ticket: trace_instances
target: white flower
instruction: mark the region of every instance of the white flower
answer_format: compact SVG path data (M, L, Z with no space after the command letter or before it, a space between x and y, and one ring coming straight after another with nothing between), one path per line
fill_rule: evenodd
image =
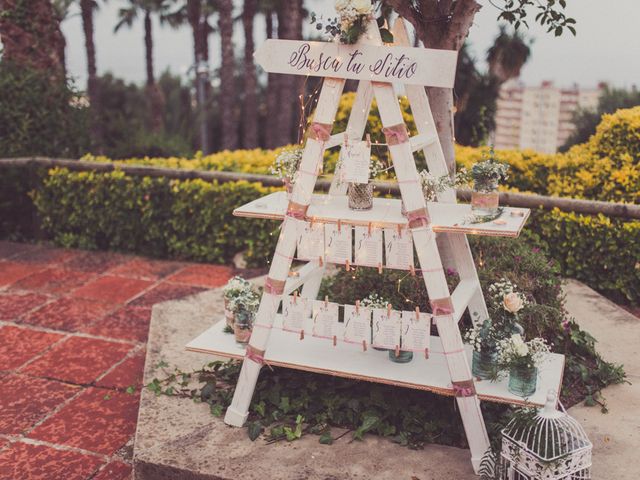
M371 13L372 9L372 5L370 0L352 0L352 7L360 14L367 14Z
M350 2L350 0L336 0L335 3L335 9L338 11L346 9Z
M503 305L504 309L514 314L521 310L524 306L524 301L518 293L514 292L511 292L503 296Z
M514 349L517 355L521 357L525 356L529 353L529 349L526 343L522 342L522 343L514 345Z

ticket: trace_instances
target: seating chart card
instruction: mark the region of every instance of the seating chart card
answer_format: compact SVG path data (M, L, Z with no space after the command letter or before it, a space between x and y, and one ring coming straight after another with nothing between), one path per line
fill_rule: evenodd
M339 306L337 303L314 300L313 305L313 325L312 336L321 338L332 339L338 335L339 325Z
M358 308L353 305L344 305L344 325L343 340L348 343L369 344L371 337L371 312L368 308L360 307Z
M377 267L383 263L383 252L382 229L372 229L362 226L355 226L355 264L364 266Z
M332 263L343 264L347 261L353 264L352 251L352 227L349 225L345 226L343 225L339 227L335 224L325 224L325 260Z
M420 313L418 314L414 311L402 311L402 350L418 352L423 352L430 348L430 335L431 315L427 313Z
M303 221L299 221L297 224L297 258L303 260L316 260L320 257L324 258L324 225L321 223L314 223Z
M304 330L305 321L309 316L310 312L308 306L309 302L306 298L291 296L285 296L283 299L282 312L283 330L299 333Z
M377 308L372 310L372 345L375 347L390 349L394 350L400 346L401 328L401 314L399 311Z
M385 246L386 266L388 268L406 270L410 270L414 263L413 244L411 234L409 228L403 229L384 229Z
M371 146L367 141L358 140L354 141L350 140L349 142L344 142L341 147L340 153L341 171L341 181L364 184L368 183L370 172Z

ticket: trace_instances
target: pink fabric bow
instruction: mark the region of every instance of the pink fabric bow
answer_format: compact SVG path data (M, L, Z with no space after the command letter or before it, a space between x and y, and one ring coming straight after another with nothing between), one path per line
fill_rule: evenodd
M456 397L469 397L475 395L475 389L472 387L468 386L464 386L456 385L454 382L453 387L454 393Z
M316 140L323 141L328 141L330 138L330 136L332 125L314 122L310 126L311 133L310 137Z
M407 130L404 124L399 124L391 127L387 127L383 128L383 133L385 136L388 146L397 145L405 142L409 139Z
M245 357L250 360L251 360L260 365L264 365L264 356L258 350L254 348L249 345L246 350L246 352Z
M408 222L410 227L413 228L417 224L424 226L428 226L430 222L430 219L426 209L420 209L412 211L407 213Z
M273 295L279 295L283 293L285 281L275 280L269 277L267 277L265 281L264 290L267 293Z
M433 316L449 315L453 313L453 306L450 297L446 297L441 299L437 299L430 301Z

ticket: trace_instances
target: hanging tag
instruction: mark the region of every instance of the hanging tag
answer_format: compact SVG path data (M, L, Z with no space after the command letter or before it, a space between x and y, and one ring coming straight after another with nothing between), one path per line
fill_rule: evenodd
M369 181L370 170L371 148L365 141L357 140L347 143L347 139L345 134L345 142L342 146L340 151L341 173L341 181L346 182L365 184Z
M422 352L426 350L430 347L430 315L426 313L421 313L417 307L415 311L403 311L401 322L402 327L401 336L402 350L417 352Z
M392 350L400 344L401 334L401 313L392 309L390 304L385 308L376 308L372 310L372 344L374 347Z
M283 297L282 304L282 314L283 330L291 332L300 333L304 330L304 325L306 320L310 314L308 302L306 298L297 296L297 294Z
M343 338L346 343L362 344L366 350L366 345L371 339L371 311L367 308L360 308L359 301L355 305L344 305L344 319Z
M324 254L324 225L321 223L315 223L302 221L298 221L296 229L297 237L297 258L301 260L306 260L311 261L316 259Z
M411 270L413 266L414 254L412 237L408 231L403 235L400 226L396 229L390 228L384 229L384 240L385 248L386 268L405 270Z
M336 339L339 332L339 306L337 303L329 302L326 296L324 301L320 300L313 300L313 318L312 336L314 337L328 339Z
M368 227L355 226L355 264L376 268L383 263L383 237L381 229L373 229L369 234Z
M340 223L336 228L336 224L325 224L325 244L324 253L325 261L338 264L343 264L348 261L352 261L352 228L341 228Z

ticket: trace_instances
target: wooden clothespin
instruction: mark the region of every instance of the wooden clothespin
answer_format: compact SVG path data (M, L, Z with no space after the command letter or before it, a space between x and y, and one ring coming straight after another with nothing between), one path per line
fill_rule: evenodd
M410 266L410 270L411 276L415 277L416 276L416 272L415 267L412 263Z
M387 317L390 318L391 311L392 307L391 303L388 303L387 306Z
M371 138L369 133L367 133L366 136L367 147L371 148Z
M341 232L341 221L339 218L337 224L338 232L342 233Z
M420 318L420 311L419 306L416 306L415 310L416 320L419 320Z
M369 222L368 227L368 235L371 236L372 230L372 222Z
M324 306L326 310L328 307L328 296L326 295L324 299Z
M399 345L396 345L395 350L395 356L398 357L399 357L400 353L400 349Z
M399 238L402 238L402 226L401 224L397 224L397 231Z
M348 273L350 270L350 264L348 259L346 260L345 261L345 268Z
M309 224L310 222L310 229L313 229L313 227L315 219L314 217L310 217Z
M304 340L304 330L301 330L300 333L300 340Z
M427 348L425 348L425 359L429 359L429 349Z
M337 336L334 335L333 338L333 346L335 347L337 344Z
M382 264L380 263L378 263L378 273L381 274L382 274L383 270Z
M297 301L298 293L297 291L294 291L293 297L294 303L294 305L297 305Z
M359 314L360 300L356 300L355 305L356 314Z
M345 130L344 137L344 142L345 146L348 146L348 135L346 131Z
M319 266L322 267L323 267L324 264L322 256L319 256Z
M367 349L366 340L362 340L363 351L365 351L366 353Z

